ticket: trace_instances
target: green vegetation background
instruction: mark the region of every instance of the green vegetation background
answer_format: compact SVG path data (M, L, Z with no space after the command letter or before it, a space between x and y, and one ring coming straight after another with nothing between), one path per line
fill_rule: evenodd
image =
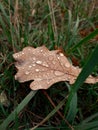
M38 1L24 0L0 0L0 125L0 129L5 130L27 130L31 129L42 130L74 130L98 130L98 84L85 84L83 83L90 73L95 76L98 76L98 25L98 0L42 0ZM68 57L71 62L83 68L82 72L78 77L74 85L72 87L69 83L65 82L58 83L54 85L47 90L31 91L29 87L29 83L25 83L21 84L17 81L15 81L14 76L17 71L14 65L13 53L17 52L21 50L26 46L31 46L36 47L44 45L50 49L50 50L57 49L57 48L63 51ZM52 103L56 106L54 108Z

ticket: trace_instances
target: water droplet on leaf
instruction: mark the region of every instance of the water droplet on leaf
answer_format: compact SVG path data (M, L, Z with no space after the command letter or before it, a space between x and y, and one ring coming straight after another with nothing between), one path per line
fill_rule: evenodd
M26 71L25 74L27 75L31 72L28 71Z
M60 71L56 71L53 73L57 76L61 76L65 74L64 73Z
M37 64L42 64L42 61L36 61Z
M39 72L39 69L34 70L37 72Z
M21 53L24 54L24 52Z
M36 66L36 64L32 64L32 66Z
M45 62L44 61L42 65L46 67L49 67L47 63Z
M31 64L30 66L29 64L29 68L32 68Z
M64 56L64 54L62 53L60 53L60 56Z
M71 66L69 65L71 64L67 63L64 65L69 68Z

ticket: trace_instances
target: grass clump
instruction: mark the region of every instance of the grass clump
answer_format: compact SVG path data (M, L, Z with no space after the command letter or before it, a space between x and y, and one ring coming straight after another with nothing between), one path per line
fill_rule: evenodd
M90 85L92 84L83 84L86 77L91 73L96 76L98 75L98 51L97 53L98 47L98 17L97 10L98 12L97 0L84 0L61 1L57 0L56 1L50 0L41 0L40 2L36 1L24 0L18 1L20 0L11 1L13 0L1 0L0 3L0 95L3 91L7 97L7 102L4 104L0 103L0 128L9 130L14 129L20 130L33 128L37 130L44 129L50 129L57 130L55 129L63 130L67 129L86 130L98 130L98 103L97 99L98 93L98 84ZM57 48L64 52L73 63L73 64L84 67L81 73L72 87L66 82L57 83L47 90L45 91L41 90L36 93L30 90L27 83L19 84L14 78L14 74L17 72L14 66L14 62L12 56L13 53L17 52L26 46L30 46L37 47L42 45L46 45L51 50Z

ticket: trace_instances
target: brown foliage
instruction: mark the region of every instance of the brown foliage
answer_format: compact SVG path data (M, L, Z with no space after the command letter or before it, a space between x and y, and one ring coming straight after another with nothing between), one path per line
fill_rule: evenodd
M18 70L18 71L15 76L15 79L19 81L20 82L30 81L35 80L30 84L30 88L33 90L43 89L47 89L52 85L57 82L62 81L69 81L70 84L73 84L75 81L81 70L81 68L73 66L68 60L66 56L58 50L54 50L50 51L44 46L35 48L31 47L26 47L21 51L17 53L13 54L14 59L18 62L15 63L15 65ZM86 80L85 82L88 83L94 83L98 82L98 78L96 78L90 75Z

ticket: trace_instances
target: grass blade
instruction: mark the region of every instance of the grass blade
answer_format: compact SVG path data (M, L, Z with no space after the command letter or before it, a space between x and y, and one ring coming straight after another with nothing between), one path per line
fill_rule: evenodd
M70 105L70 101L71 102L74 95L77 91L79 88L83 83L86 79L91 73L96 65L98 65L98 44L92 54L92 56L91 54L88 60L84 66L76 81L72 88L68 98L68 102L67 102L65 110L65 114L66 114L68 109Z
M97 128L98 130L98 121L92 121L92 122L84 124L82 124L79 126L74 129L76 130L95 130Z
M41 125L54 115L65 103L66 99L65 97L55 108L55 109L52 110L41 122L34 127L29 130L34 130L35 129L39 126Z
M79 19L78 16L75 24L75 25L73 29L73 32L71 38L70 38L67 46L66 47L66 48L68 51L70 47L71 47L73 43L73 40L74 42L77 35L79 23ZM71 35L70 33L69 37ZM68 30L69 30L69 29L68 28ZM71 29L70 28L70 30L71 30Z
M35 95L37 91L31 91L24 99L23 101L22 99L22 101L12 113L8 116L0 126L0 130L6 130L6 128L9 124L9 123L15 119L15 115L19 113L27 104L34 96Z
M5 11L4 7L0 1L0 9L4 16L8 24L10 25L10 20L6 12Z
M76 48L85 43L96 36L98 33L98 29L95 30L95 31L91 33L78 43L73 47L70 49L68 50L71 52L75 50Z
M72 122L74 121L77 111L77 95L76 92L70 104L70 107L68 113L66 117L67 121L71 123Z
M95 120L93 119L98 118L98 113L95 114L85 119L82 123L83 124L84 124L91 121L91 120Z

